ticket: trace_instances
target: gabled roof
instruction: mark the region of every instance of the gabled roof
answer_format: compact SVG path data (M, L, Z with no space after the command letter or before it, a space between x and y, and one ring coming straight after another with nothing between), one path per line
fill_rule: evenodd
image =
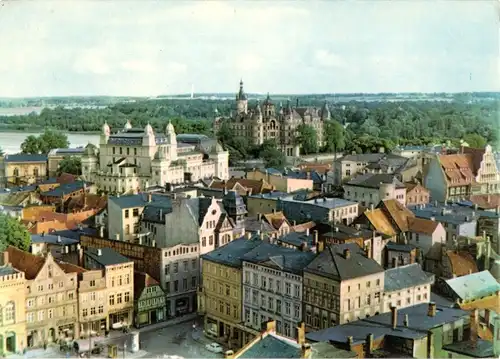
M85 251L85 255L91 258L96 262L104 266L122 264L126 263L133 262L132 260L122 255L111 248L104 247L106 248L87 248ZM99 253L100 250L100 255Z
M71 193L79 191L85 188L86 184L84 181L77 181L75 182L74 182L62 184L55 188L51 190L45 192L41 192L41 195L45 196L56 197L60 197L71 194Z
M415 217L415 214L408 209L396 199L381 201L377 207L378 208L382 209L385 214L389 216L393 223L395 223L399 230L400 231L404 232L408 231L408 220Z
M461 300L471 300L496 294L497 291L500 291L500 285L488 270L470 274L446 280L446 283Z
M253 249L262 243L259 237L255 235L250 239L245 238L247 237L242 237L232 241L227 244L216 249L206 254L201 256L202 259L229 266L237 268L241 268L242 258L245 254Z
M74 210L79 210L92 209L101 210L107 206L107 195L102 195L86 193L71 197L67 203L67 210L70 212Z
M437 155L437 159L443 171L445 178L449 186L459 186L468 185L475 182L474 166L472 154L449 154L447 155Z
M160 286L159 282L152 277L148 274L143 272L139 272L135 271L134 274L134 295L135 299L137 299L141 296L144 289L150 287L156 286Z
M346 185L366 188L379 189L381 184L394 184L397 189L402 189L406 186L400 181L392 174L387 174L365 173L367 174L362 174L355 177L346 183Z
M385 270L384 291L389 292L399 291L410 288L422 285L433 284L434 282L434 274L424 272L419 263L414 263L407 265Z
M475 260L473 256L468 252L463 251L457 252L449 249L446 253L450 263L452 271L452 273L458 277L460 276L464 276L468 274L478 272L478 268Z
M284 223L288 224L290 227L290 224L282 211L271 213L265 214L263 215L264 219L277 230L279 230L283 224Z
M396 230L384 213L381 209L375 209L366 211L362 214L360 218L365 217L370 223L373 228L378 232L391 236L398 234Z
M45 263L46 258L42 256L37 256L32 254L28 252L23 251L13 246L9 246L6 250L8 252L9 260L13 267L25 273L25 277L27 280L31 280L35 279Z
M141 193L137 194L128 195L120 196L110 196L107 200L115 204L122 209L132 208L137 207L142 207L146 206L149 202L148 201L148 193ZM166 202L170 203L171 201L170 197L159 194L152 193L151 196L151 203L158 202Z
M411 232L424 234L431 235L434 233L440 224L440 222L429 220L431 219L415 218L408 218L408 230Z
M220 189L233 190L238 184L244 188L252 194L258 194L270 192L275 188L262 179L260 180L256 180L241 178L237 178L233 177L226 181L214 181L209 187L215 189Z
M374 259L368 258L363 250L355 243L345 243L332 246L327 246L303 271L340 281L362 277L373 274L384 272L384 270ZM345 250L349 250L349 257L345 257Z

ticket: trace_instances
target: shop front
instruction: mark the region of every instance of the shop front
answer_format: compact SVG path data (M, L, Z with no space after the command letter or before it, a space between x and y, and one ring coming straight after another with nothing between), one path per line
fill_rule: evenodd
M109 321L110 329L119 330L119 329L123 329L130 326L131 321L132 319L130 316L130 311L128 310L123 310L123 311L112 313L109 316Z

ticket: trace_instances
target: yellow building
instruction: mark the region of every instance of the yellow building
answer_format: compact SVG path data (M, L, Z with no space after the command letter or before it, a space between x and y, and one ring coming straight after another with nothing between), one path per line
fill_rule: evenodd
M243 255L262 243L255 235L252 239L245 237L237 239L202 256L202 285L199 292L198 303L199 313L204 315L204 328L205 334L235 350L240 348L260 332L245 327L243 322L242 309L242 259Z
M25 288L26 282L24 273L12 267L8 262L8 254L4 251L4 265L0 266L0 311L1 315L0 326L0 355L12 353L17 353L22 352L25 346L26 333L25 312Z
M118 330L124 327L128 327L132 325L134 320L134 262L110 248L88 248L82 253L84 266L87 269L100 269L104 271L106 282L108 302L107 300L108 315L106 326L110 329Z
M0 173L0 176L4 183L13 184L30 184L35 182L40 179L46 179L47 173L47 156L43 155L15 154L13 155L5 155L4 157L0 157L0 167L3 173Z

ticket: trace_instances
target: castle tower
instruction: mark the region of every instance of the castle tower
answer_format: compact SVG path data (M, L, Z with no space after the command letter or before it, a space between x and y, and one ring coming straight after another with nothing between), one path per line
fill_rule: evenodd
M237 113L240 114L247 114L248 110L248 100L247 96L244 91L243 86L243 82L244 81L240 80L240 86L238 94L236 96L236 103Z
M106 121L102 127L102 129L100 137L100 145L104 145L107 144L110 136L110 128Z
M176 135L174 127L170 121L169 122L166 127L166 158L171 161L176 161L177 159L177 146Z
M329 108L326 99L324 103L324 104L321 110L321 120L325 121L329 120L331 116Z

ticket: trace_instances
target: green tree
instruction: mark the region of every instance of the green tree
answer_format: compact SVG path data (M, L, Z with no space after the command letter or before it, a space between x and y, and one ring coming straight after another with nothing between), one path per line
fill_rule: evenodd
M336 153L336 152L345 148L345 132L343 126L339 122L335 121L327 121L324 125L324 138L326 143L325 146L325 152L332 152Z
M39 138L33 135L29 135L23 142L21 146L22 153L29 154L38 154L40 153L39 144Z
M316 130L311 126L304 124L300 124L297 129L298 134L296 140L298 145L300 145L303 153L307 155L307 154L318 153L318 139Z
M14 246L22 250L26 251L29 249L31 241L31 237L26 227L17 219L8 215L4 214L0 214L0 251L3 251L10 245Z
M266 140L261 146L260 150L259 157L263 159L265 164L266 168L270 168L270 167L278 169L283 169L286 163L286 159L284 153L278 150L276 143L272 140Z
M470 147L475 148L485 148L485 147L487 143L486 139L480 135L475 133L467 133L463 138L463 139Z
M39 149L41 153L46 154L52 149L61 148L68 148L70 145L66 134L49 130L47 130L38 137L39 143Z
M58 168L58 172L59 176L62 173L67 173L75 175L81 175L81 158L76 156L65 156L61 162L59 164Z

